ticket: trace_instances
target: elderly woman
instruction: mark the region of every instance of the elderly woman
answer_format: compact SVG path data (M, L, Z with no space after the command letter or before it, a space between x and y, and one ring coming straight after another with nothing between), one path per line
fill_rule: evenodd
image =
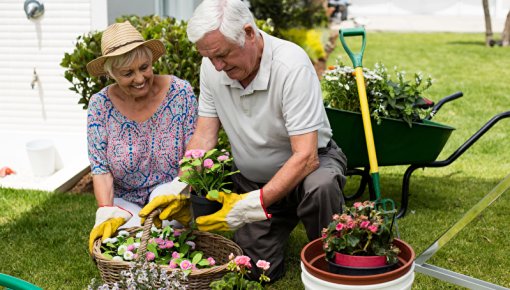
M103 33L101 43L102 56L87 64L87 69L91 76L105 75L114 80L114 84L108 86L92 96L89 103L87 129L88 149L95 194L98 205L95 224L89 239L89 248L92 253L94 240L100 237L107 239L121 226L126 227L141 225L138 213L152 198L162 193L178 193L181 189L174 188L171 181L178 175L179 161L183 156L186 144L193 133L197 116L197 100L189 83L171 75L154 75L152 64L166 52L163 43L158 40L145 41L140 33L128 22L112 24ZM184 223L189 222L189 215L174 218Z

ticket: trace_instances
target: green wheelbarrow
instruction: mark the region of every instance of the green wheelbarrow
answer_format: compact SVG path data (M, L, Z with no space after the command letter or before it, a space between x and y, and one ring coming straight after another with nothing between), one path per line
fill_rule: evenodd
M444 104L463 96L463 92L457 92L438 101L435 105L431 104L432 110L428 117L420 122L413 122L413 126L409 127L404 121L386 118L378 125L372 120L373 133L380 166L409 165L404 174L402 185L401 199L398 217L403 217L407 210L411 174L418 168L435 167L443 167L449 165L459 157L498 122L503 119L510 117L510 110L494 116L447 158L441 161L436 160L455 128L435 122L431 120ZM357 190L352 194L344 193L347 200L357 199L363 194L368 186L371 199L376 198L372 185L366 148L361 114L357 113L330 108L325 108L333 131L333 138L346 155L348 160L346 176L360 176L361 180Z

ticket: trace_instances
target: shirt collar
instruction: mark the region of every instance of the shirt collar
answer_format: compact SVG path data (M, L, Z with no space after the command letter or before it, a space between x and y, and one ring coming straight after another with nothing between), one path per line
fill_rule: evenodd
M256 76L248 86L246 89L257 90L267 90L268 88L271 69L272 59L272 45L270 36L263 31L259 30L263 38L264 44L261 60L260 66ZM230 86L236 88L244 89L239 81L230 79L226 73L222 71L221 84Z

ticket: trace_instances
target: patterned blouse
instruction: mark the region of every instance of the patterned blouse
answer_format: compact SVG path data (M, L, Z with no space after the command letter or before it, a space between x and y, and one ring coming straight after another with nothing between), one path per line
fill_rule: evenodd
M93 95L89 101L87 127L88 149L89 159L91 163L91 171L93 175L111 173L114 180L114 195L141 206L146 204L152 190L159 184L171 181L178 173L179 161L183 156L186 145L193 134L197 117L197 100L189 83L174 76L169 90L155 113L147 120L141 123L129 119L123 115L116 109L108 96L108 87Z

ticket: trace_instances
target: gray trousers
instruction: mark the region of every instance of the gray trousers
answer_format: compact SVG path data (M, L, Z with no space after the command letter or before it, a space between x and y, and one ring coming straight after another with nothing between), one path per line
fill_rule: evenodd
M320 167L309 175L292 191L283 199L266 208L272 215L272 219L247 224L236 231L233 239L242 249L245 255L251 258L252 266L250 278L257 279L261 273L255 265L258 260L266 260L272 264L266 275L270 277L272 282L284 276L284 248L291 233L300 220L303 222L309 241L320 237L321 230L331 222L332 215L341 211L341 207L344 201L342 192L346 179L345 174L347 161L345 156L332 139L327 148L320 148L318 153L320 162ZM250 181L240 174L232 175L235 192L248 192L260 188L265 184L260 184Z

